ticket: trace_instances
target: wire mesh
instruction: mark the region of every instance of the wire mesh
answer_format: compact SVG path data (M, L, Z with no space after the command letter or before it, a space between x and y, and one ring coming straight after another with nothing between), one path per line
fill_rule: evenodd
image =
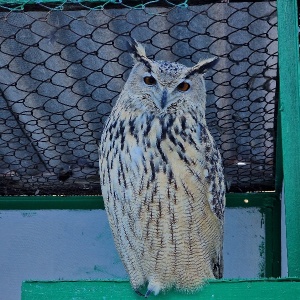
M87 2L72 4L64 2L50 6L42 3L33 5L3 5L0 14L0 195L57 195L100 194L98 167L98 144L103 126L128 76L132 63L131 57L126 52L126 40L131 36L143 43L150 58L175 61L191 66L200 59L214 55L220 58L217 67L207 73L206 81L208 93L206 117L209 127L217 142L222 154L228 191L265 191L274 189L274 152L277 61L277 21L275 0L262 2L218 3L192 5L186 2L175 5L149 2L150 6L135 2L133 8L123 3L111 6L106 3Z

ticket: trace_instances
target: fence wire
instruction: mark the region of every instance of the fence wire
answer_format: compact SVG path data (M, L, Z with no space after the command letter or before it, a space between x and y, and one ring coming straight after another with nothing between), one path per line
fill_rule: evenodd
M175 61L191 66L200 59L214 55L220 58L217 66L206 74L208 95L207 104L207 121L222 153L228 190L238 192L274 190L274 153L277 62L277 18L275 1L207 4L191 5L186 1L176 5L153 1L147 5L135 2L133 8L123 3L111 5L103 2L59 3L50 6L42 3L33 5L1 5L0 17L0 195L65 195L100 194L98 167L98 146L103 126L128 76L132 63L131 57L126 51L126 40L130 36L143 43L150 58Z

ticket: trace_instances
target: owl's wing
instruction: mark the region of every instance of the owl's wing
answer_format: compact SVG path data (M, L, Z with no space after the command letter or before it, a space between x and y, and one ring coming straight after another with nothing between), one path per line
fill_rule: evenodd
M209 203L212 210L219 220L224 221L225 199L225 186L223 170L222 162L220 153L213 143L212 151L209 156L208 163L208 174L207 179L208 179L210 195L209 199Z
M212 198L210 200L210 205L212 209L212 210L219 219L222 220L224 219L225 201L225 186L223 169L221 157L220 153L216 148L212 157L211 176L212 180L211 185Z
M211 193L209 199L209 204L213 212L220 221L223 227L224 222L225 198L225 186L223 168L222 163L221 156L217 148L214 146L211 148L213 149L210 156L210 160L208 171L209 189ZM215 278L219 279L223 277L223 252L222 250L223 246L221 243L221 251L214 257L213 262L213 273ZM214 141L212 145L215 145Z

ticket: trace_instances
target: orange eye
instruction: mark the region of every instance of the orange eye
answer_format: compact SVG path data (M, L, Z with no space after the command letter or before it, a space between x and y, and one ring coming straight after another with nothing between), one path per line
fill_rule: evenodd
M151 76L145 76L144 78L144 82L148 85L154 85L156 82L155 78Z
M190 87L190 86L187 82L183 82L181 83L177 86L178 90L183 91L187 91Z

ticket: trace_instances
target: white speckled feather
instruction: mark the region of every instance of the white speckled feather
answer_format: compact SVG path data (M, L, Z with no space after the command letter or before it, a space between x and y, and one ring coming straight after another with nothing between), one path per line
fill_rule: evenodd
M103 131L99 152L100 156L100 169L101 187L110 224L118 251L130 277L131 284L135 290L147 283L149 291L157 294L160 290L172 287L188 291L196 290L209 278L221 278L223 270L222 254L225 193L223 171L220 155L206 125L205 117L205 101L206 95L202 73L208 68L212 61L200 63L191 68L175 63L151 61L146 57L141 45L137 44L134 55L136 63L112 112ZM188 77L188 91L181 91L181 87L187 88L181 83ZM144 74L151 74L155 80L145 79ZM156 83L147 85L147 81Z

